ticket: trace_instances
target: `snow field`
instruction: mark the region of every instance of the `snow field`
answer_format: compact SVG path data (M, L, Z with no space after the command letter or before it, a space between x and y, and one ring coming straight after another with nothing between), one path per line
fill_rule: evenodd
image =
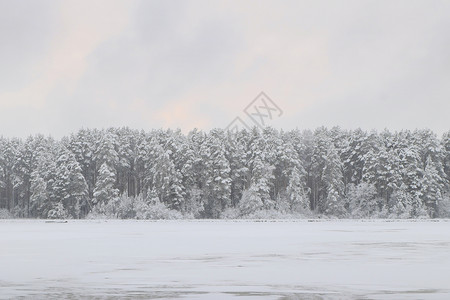
M349 220L260 222L252 221L101 221L73 220L66 223L50 223L43 220L0 220L0 298L7 299L17 297L34 298L131 298L234 299L361 299L450 299L450 221L355 221Z

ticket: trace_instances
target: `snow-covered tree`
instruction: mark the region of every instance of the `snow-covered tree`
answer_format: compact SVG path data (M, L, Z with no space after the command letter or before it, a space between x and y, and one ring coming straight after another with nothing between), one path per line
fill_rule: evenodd
M98 130L80 129L76 134L72 134L69 139L67 143L67 149L71 151L74 155L82 170L83 177L84 177L88 186L88 193L90 198L94 197L93 196L93 190L94 190L97 172L96 160L95 159L95 154L101 134Z
M182 175L180 171L176 169L173 161L171 158L172 151L164 148L159 145L155 145L151 155L155 158L150 165L151 174L153 175L151 179L151 188L157 191L158 199L170 207L179 209L183 203L184 195L184 188L182 185Z
M447 132L443 134L441 145L442 143L443 155L443 161L444 171L446 175L446 176L445 180L447 185L447 188L450 192L450 131Z
M94 204L105 204L119 196L119 191L114 186L116 180L116 176L113 169L109 165L107 162L103 162L99 170L98 176L93 195L94 196L93 201Z
M259 191L252 186L251 187L243 192L242 198L240 202L239 203L238 208L240 212L241 215L246 216L244 215L249 215L256 212L256 211L261 210L264 206L264 205L258 193L258 192Z
M110 131L105 132L101 134L101 138L98 142L97 148L94 155L96 160L97 166L99 167L106 163L113 169L118 163L119 159L115 146L116 145L117 135Z
M270 128L226 132L218 129L205 132L194 130L185 135L179 130L153 130L149 132L133 130L128 128L82 129L73 135L57 140L39 135L21 139L0 137L0 207L17 217L83 217L91 211L117 218L135 217L139 194L146 204L150 198L155 198L171 214L178 211L189 217L237 217L241 201L254 192L263 205L256 210L258 215L302 213L309 209L321 214L343 216L347 213L355 217L424 217L426 210L431 217L444 216L450 187L450 132L445 133L440 141L431 130L367 132L360 130L347 131L336 127L329 130L323 127L313 131L290 130L286 132ZM243 193L251 190L244 198Z
M248 165L250 180L247 181L258 195L263 202L265 208L268 209L273 208L275 204L274 198L273 200L270 193L273 186L274 175L273 172L275 168L272 162L274 161L275 153L268 143L267 134L263 136L257 128L253 128L250 135L248 144L247 155Z
M231 188L230 165L227 159L225 149L225 132L222 130L212 130L204 142L201 146L201 153L204 171L204 177L203 194L205 198L205 212L208 217L218 218L221 212L231 205Z
M30 192L31 190L30 205L30 209L31 215L37 216L42 214L42 209L48 200L47 184L42 176L39 171L34 171L31 175L31 185Z
M50 219L64 219L71 218L71 216L67 211L63 204L60 202L56 203L54 203L52 207L49 211L47 217Z
M289 183L286 189L286 193L288 205L291 212L305 212L309 211L309 201L305 191L305 186L303 177L305 172L299 170L295 165L288 176L290 176Z
M83 177L81 168L79 164L72 153L65 148L61 148L59 155L56 162L56 168L55 179L52 188L53 203L57 203L61 202L70 215L75 218L80 218L82 209L86 212L89 208L88 197L88 187L84 177Z
M444 191L444 183L442 178L439 174L434 163L431 159L431 157L427 158L427 162L420 185L421 185L421 191L422 199L428 208L430 216L434 217L436 215L438 202L442 200L442 195Z
M394 190L400 187L402 183L402 175L400 167L400 159L392 149L391 141L392 137L389 132L385 132L380 136L372 136L373 141L372 146L366 154L364 158L364 166L362 176L363 181L369 183L374 184L377 190L378 196L384 199L385 203L388 202Z
M445 193L443 196L441 201L439 202L438 203L438 217L443 218L450 218L450 195L449 193Z
M202 191L198 188L195 188L195 187L190 189L187 197L183 204L183 207L181 208L181 212L187 216L196 218L200 217L204 210L204 207Z
M312 209L321 212L328 212L336 215L343 205L343 194L344 190L343 177L343 166L337 151L329 135L328 131L324 128L320 128L314 132L313 156L311 163L311 172L312 176L310 184L312 203Z
M357 218L362 218L360 217L369 218L372 216L376 216L380 208L379 200L377 197L377 191L375 185L364 182L359 183L361 184L355 185L350 185L348 189L347 196L349 211L352 217Z
M248 132L245 130L236 132L229 131L227 132L226 149L226 156L230 164L231 193L231 204L234 208L238 204L242 196L244 190L248 183L249 177L249 169L247 165L247 152L246 154Z
M412 204L413 199L412 195L407 192L405 187L401 185L401 187L397 189L393 192L392 196L389 201L389 208L390 216L394 218L408 218L411 216Z
M19 139L6 139L2 137L0 139L0 167L3 173L0 187L2 190L2 207L6 208L10 210L16 206L17 193L16 186L19 178L17 172L16 173L19 152L19 148L21 143Z

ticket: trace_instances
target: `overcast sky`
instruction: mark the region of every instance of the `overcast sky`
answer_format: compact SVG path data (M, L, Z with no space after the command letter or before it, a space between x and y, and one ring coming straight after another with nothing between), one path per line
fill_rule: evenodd
M127 126L140 129L178 127L182 129L224 127L237 116L245 118L243 110L262 90L285 112L270 124L278 128L314 128L321 125L369 129L400 129L429 128L440 134L450 129L450 1L210 1L34 1L0 0L0 135L23 137L37 132L60 137L83 127Z

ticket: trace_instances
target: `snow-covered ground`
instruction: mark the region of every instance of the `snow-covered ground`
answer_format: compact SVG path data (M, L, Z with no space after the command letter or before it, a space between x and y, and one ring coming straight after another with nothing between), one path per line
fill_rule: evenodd
M450 221L366 221L300 221L264 222L242 221L71 221L65 223L50 223L43 221L13 220L0 222L0 298L11 298L23 296L34 299L45 298L63 299L68 298L130 298L244 299L424 299L450 299Z

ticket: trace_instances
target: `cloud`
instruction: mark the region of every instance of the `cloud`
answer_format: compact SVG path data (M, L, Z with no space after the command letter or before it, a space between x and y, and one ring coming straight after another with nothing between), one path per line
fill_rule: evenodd
M55 88L60 87L72 92L76 87L77 82L84 72L87 66L86 58L99 44L110 37L121 33L128 21L127 6L125 2L95 1L91 3L71 0L59 3L59 28L52 41L46 56L34 68L34 79L23 88L0 92L0 105L1 109L17 106L36 108L41 108L46 105L49 95ZM107 13L98 13L105 9Z
M194 128L207 128L211 126L211 120L209 120L200 114L196 108L197 102L187 101L179 101L181 102L171 103L155 113L154 116L161 123L163 127L172 128L179 128L183 130L188 131Z
M30 133L30 127L60 136L82 127L130 126L147 129L159 127L205 128L224 127L237 116L243 117L243 110L260 91L265 91L286 113L272 125L286 128L342 125L347 128L362 127L368 129L429 127L438 132L448 130L448 118L450 89L447 83L450 76L450 2L433 0L428 4L421 1L347 1L345 5L332 1L280 1L238 1L70 1L36 9L37 18L13 5L17 14L5 22L16 29L21 42L10 43L9 54L29 43L36 43L37 52L21 50L6 68L28 74L10 80L13 84L0 84L0 125L9 132L22 135ZM30 26L20 27L11 24L24 23L28 15L30 24L38 24L44 15L48 21L33 31ZM14 35L0 31L6 41L14 41ZM28 120L15 123L13 116L26 116ZM26 36L35 31L40 38ZM5 57L0 50L0 60Z
M34 79L35 67L45 56L50 47L50 44L56 32L57 16L57 8L53 7L49 1L22 1L20 4L12 1L0 1L0 67L0 93L7 91L19 89Z

